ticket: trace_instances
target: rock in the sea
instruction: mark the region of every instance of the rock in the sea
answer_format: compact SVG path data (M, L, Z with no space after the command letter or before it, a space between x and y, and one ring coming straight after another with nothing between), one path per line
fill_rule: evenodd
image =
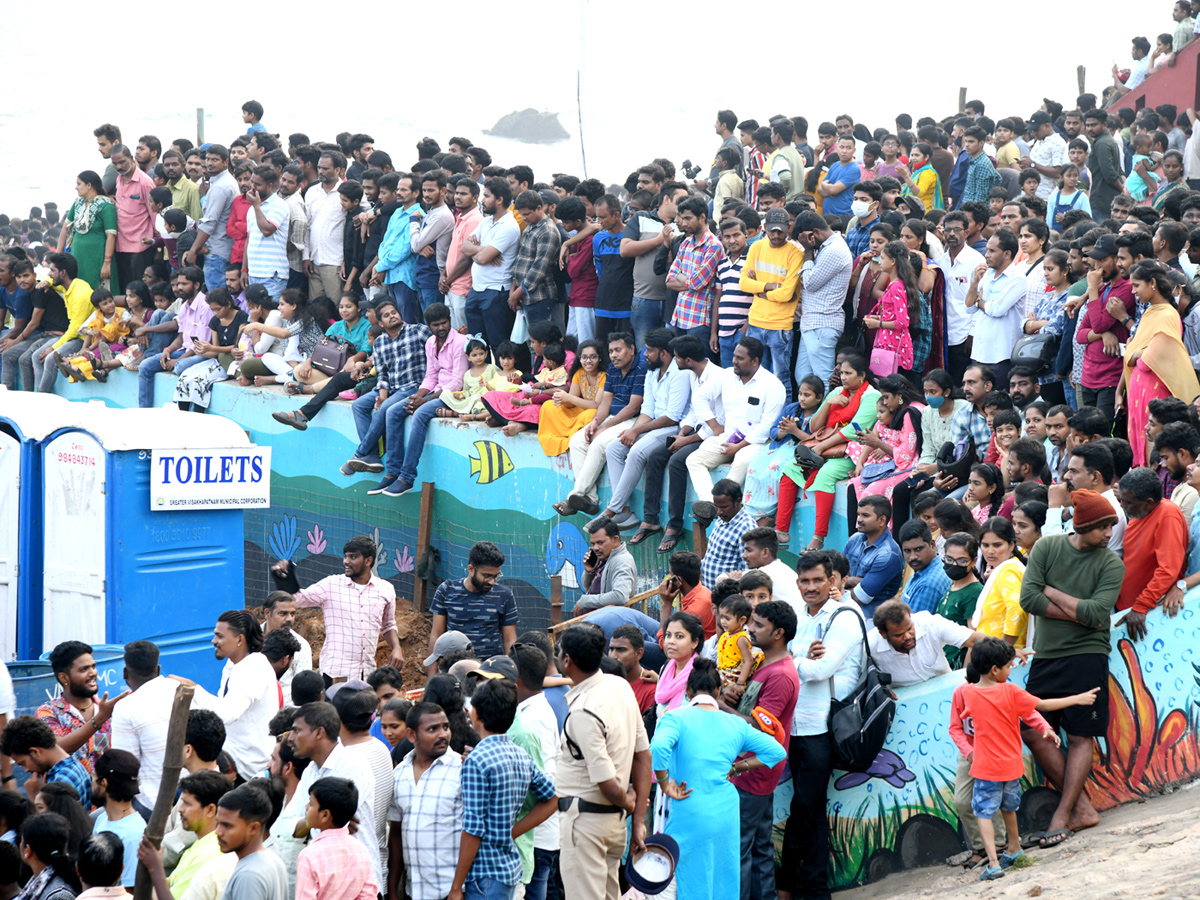
M559 122L557 113L539 112L531 107L502 116L491 129L486 129L484 133L531 143L552 143L568 139L569 135Z

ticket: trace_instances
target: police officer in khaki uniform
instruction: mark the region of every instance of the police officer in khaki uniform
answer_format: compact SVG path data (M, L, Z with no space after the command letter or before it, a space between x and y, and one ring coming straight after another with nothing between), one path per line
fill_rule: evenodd
M564 726L557 762L556 780L559 797L561 841L560 869L568 900L619 900L618 867L625 848L626 816L633 815L632 848L636 851L644 850L645 816L651 786L651 758L648 739L634 693L625 679L599 671L606 644L601 628L582 623L564 630L557 643L557 666L575 685L566 695L569 710Z

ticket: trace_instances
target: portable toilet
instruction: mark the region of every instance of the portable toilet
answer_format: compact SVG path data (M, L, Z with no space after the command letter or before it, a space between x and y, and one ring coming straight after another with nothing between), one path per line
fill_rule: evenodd
M42 529L43 497L41 475L41 446L53 434L78 423L85 410L82 404L74 404L55 394L10 391L0 387L0 660L11 661L18 657L18 610L30 602L30 597L41 597L42 575Z
M150 639L160 646L163 671L213 683L220 672L210 642L215 619L224 610L244 607L243 508L269 506L270 447L254 447L243 429L227 418L171 410L103 408L91 409L81 424L46 441L43 450L45 576L41 603L28 609L20 635L24 658L35 658L65 639L117 645L136 639Z

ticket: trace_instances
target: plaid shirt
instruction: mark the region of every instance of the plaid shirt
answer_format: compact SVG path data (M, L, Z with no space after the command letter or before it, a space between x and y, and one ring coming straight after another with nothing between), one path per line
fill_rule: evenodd
M741 538L744 533L754 528L755 524L743 506L727 523L717 518L708 539L705 552L702 562L701 583L710 590L715 587L718 577L726 572L744 569L742 557L743 544Z
M57 738L61 738L86 725L87 722L61 695L40 705L36 712L36 717L46 722ZM104 723L103 727L72 755L83 765L89 775L94 774L95 760L111 747L111 719Z
M982 461L986 454L991 438L991 430L987 424L986 415L976 410L975 405L967 403L954 414L951 422L950 439L955 445L962 444L969 436L974 440L977 459Z
M375 900L378 890L368 854L358 839L352 836L347 827L321 830L306 848L298 856L294 900Z
M411 388L415 390L424 378L426 365L425 343L433 336L431 330L423 324L406 324L394 341L386 332L375 339L373 347L373 356L378 377L377 388L395 391Z
M332 678L363 678L376 668L375 657L379 636L395 630L395 590L391 583L373 575L365 585L359 585L343 574L328 577L294 594L297 607L320 607L324 614L326 637L320 655L320 671Z
M462 767L463 831L481 838L480 848L468 874L471 879L494 878L506 885L516 885L522 878L522 868L517 848L511 832L519 810L528 792L532 791L539 802L555 797L555 786L533 762L532 758L506 735L489 735L480 742L465 760Z
M975 201L988 202L990 189L1002 184L1002 179L987 155L982 152L972 159L968 167L966 185L960 202Z
M387 818L400 826L408 896L413 900L441 900L450 892L457 863L463 820L463 804L461 778L463 762L460 756L450 750L435 760L416 783L413 777L415 750L409 752L394 771L392 799Z
M92 776L74 756L68 756L54 765L47 771L44 779L45 783L56 782L63 782L72 786L79 795L82 804L85 810L90 810L92 805L91 798Z
M699 236L689 235L683 239L667 277L680 279L688 286L678 294L671 324L679 328L688 329L710 325L712 308L716 295L717 269L724 256L721 244L706 228Z
M853 267L853 258L844 238L839 234L833 232L817 249L810 260L807 253L802 269L801 296L801 331L807 331L823 328L835 329L839 334L844 330L845 318L843 308Z
M932 348L932 318L929 301L927 294L921 293L919 303L919 320L909 329L913 346L913 372L923 373Z
M521 235L513 268L513 283L520 286L525 293L521 304L525 306L557 299L556 286L551 267L557 263L562 238L549 217L544 216L537 224L526 227Z

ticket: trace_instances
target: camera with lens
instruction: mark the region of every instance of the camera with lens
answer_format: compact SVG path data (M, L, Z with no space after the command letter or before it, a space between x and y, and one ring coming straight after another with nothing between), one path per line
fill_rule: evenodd
M693 164L690 159L685 159L681 164L682 171L686 178L694 180L701 170L701 166Z

